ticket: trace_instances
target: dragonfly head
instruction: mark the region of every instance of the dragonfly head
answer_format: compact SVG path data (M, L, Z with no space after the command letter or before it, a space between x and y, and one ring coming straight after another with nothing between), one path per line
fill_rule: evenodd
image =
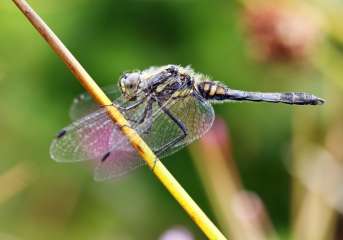
M140 76L141 76L140 72L130 72L132 73L127 73L123 74L119 81L119 87L122 93L125 98L130 99L134 98L136 96L139 85L141 79Z

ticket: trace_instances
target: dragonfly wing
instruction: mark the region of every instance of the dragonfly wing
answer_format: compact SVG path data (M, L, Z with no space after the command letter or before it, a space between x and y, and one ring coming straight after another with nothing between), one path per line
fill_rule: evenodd
M118 125L109 117L105 108L101 108L96 111L81 118L75 121L60 132L52 143L50 149L50 153L53 159L62 162L73 162L77 161L97 159L102 157L109 151L113 151L120 147L124 139L126 139L121 132ZM123 112L123 115L128 119L131 126L134 126L143 113L146 106L144 102L132 110ZM127 102L121 105L124 106L131 104L136 104L133 102Z
M137 152L131 145L127 140L125 143L122 143L120 148L116 148L116 150L108 153L108 157L103 161L99 161L95 169L94 177L96 181L101 181L116 178L126 174L131 171L145 164L145 161L141 159Z
M71 111L71 117L77 120L61 131L51 145L50 150L51 157L57 161L62 162L72 162L86 160L92 160L96 163L95 176L95 180L104 180L120 176L139 166L143 165L144 162L133 148L121 131L118 125L111 120L104 108L99 108L92 100L89 95L85 94L78 101L74 102ZM146 112L148 104L146 100L142 103L128 111L123 112L123 114L130 124L159 157L164 157L182 148L201 136L211 127L214 117L213 108L209 103L199 97L190 93L181 98L171 98L162 104L163 108L156 102L152 103L151 117L145 117L143 122L140 121ZM187 136L174 144L164 148L170 142L180 137L183 133L179 126L166 114L163 109L167 109L173 116L181 121L186 128L187 132ZM120 97L114 102L123 108L135 103L125 101ZM114 99L120 95L114 86L105 91Z
M59 162L74 162L87 160L91 160L96 164L95 175L96 180L103 180L120 176L139 166L143 165L144 163L133 148L118 126L108 115L106 109L102 108L81 118L62 130L57 136L50 146L50 154L53 159ZM130 119L129 123L133 128L137 128L138 132L144 131L144 124L138 124L137 122L141 117L144 112L147 104L144 102L132 110L123 113L126 119ZM129 104L127 101L123 106Z
M98 104L94 102L94 101L91 96L87 93L83 93L74 99L69 112L70 118L74 121L83 117L93 112L94 112L100 108ZM116 85L109 85L111 86L102 87L102 89L107 96L112 100L116 99L118 99L114 102L120 104L118 103L123 102L118 98L122 95L120 91Z
M128 137L123 135L122 131L112 131L109 144L112 147L106 152L102 154L104 154L101 159L98 163L95 169L95 180L100 181L116 178L126 174L136 168L141 166L145 164L145 162L136 151L129 142ZM149 125L147 121L138 124L136 120L140 120L146 108L146 103L143 103L141 107L137 109L124 113L126 119L131 119L131 125L136 131L140 135L145 132ZM133 122L132 119L137 119Z
M152 108L153 115L150 120L148 118L144 123L133 125L137 132L154 152L161 158L165 157L181 149L189 144L199 138L209 130L212 125L214 118L214 113L213 108L209 103L202 99L190 94L189 96L177 99L171 99L166 102L162 106L170 111L173 115L183 123L187 130L187 136L175 144L161 151L164 146L175 139L179 138L183 133L179 126L168 116L155 101ZM125 142L119 143L120 147L116 144L111 145L113 146L106 161L100 161L95 171L95 180L106 180L121 176L134 169L145 164L145 162L126 139ZM111 138L116 140L116 137Z
M105 109L100 109L76 121L61 131L52 143L50 147L50 154L53 159L59 162L71 162L87 160L98 159L112 147L108 145L113 131L118 131L118 127L108 116Z
M118 129L120 131L112 131L109 144L112 147L102 157L98 163L95 169L95 174L94 176L95 180L100 181L116 178L122 176L135 169L141 166L145 165L145 162L140 156L130 143L127 136L123 136L123 133ZM139 134L146 131L147 127L148 127L146 122L141 123L137 123L144 113L147 107L147 103L143 103L140 107L127 112L124 114L127 119L131 119L131 125L136 131ZM133 122L132 119L136 119Z
M209 130L213 123L214 117L214 113L213 108L210 103L209 103L200 97L190 94L188 96L172 100L165 104L164 108L165 108L176 118L181 121L186 129L187 135L181 140L160 152L166 144L183 135L183 132L179 126L166 114L161 110L156 114L154 116L152 127L148 133L142 135L143 138L152 149L162 158L167 156L181 149L189 144L199 138Z

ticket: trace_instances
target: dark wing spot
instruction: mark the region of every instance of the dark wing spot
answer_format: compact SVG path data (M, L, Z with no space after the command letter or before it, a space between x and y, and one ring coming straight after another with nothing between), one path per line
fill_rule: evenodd
M110 156L111 152L108 152L102 157L101 162L103 162Z
M58 138L58 139L63 137L66 133L67 131L63 129L63 130L58 133L56 137Z

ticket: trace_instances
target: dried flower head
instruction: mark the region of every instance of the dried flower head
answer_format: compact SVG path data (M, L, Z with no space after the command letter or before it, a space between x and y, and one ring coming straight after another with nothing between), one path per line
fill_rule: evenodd
M321 21L319 16L310 8L302 6L287 6L270 3L262 5L250 4L244 12L244 20L250 40L253 46L255 58L271 61L295 61L304 60L311 52L317 44L321 34Z

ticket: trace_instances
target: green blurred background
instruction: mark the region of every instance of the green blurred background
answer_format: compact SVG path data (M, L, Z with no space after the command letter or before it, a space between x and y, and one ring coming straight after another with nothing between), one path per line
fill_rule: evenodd
M307 107L272 104L224 104L215 106L216 115L225 120L230 131L233 155L245 188L258 194L264 203L278 232L286 240L290 234L292 224L291 213L291 177L287 168L292 157L293 122L315 126L310 137L313 142L323 144L327 132L331 124L340 123L342 110L340 103L342 91L343 61L342 29L339 25L343 4L338 1L307 1L325 23L325 27L316 26L316 35L320 40L307 43L308 39L303 39L304 43L313 45L305 56L286 56L263 55L263 51L256 50L261 43L254 38L255 31L247 22L251 16L245 10L250 3L234 1L156 0L106 0L100 1L78 0L70 1L64 0L54 1L30 0L31 4L100 85L115 84L123 71L167 64L191 65L194 69L237 89L264 91L307 91L327 99L327 104L320 107ZM23 16L11 1L1 1L0 8L0 239L158 239L164 231L175 225L182 225L190 231L196 239L206 239L203 235L170 195L147 168L141 168L116 182L94 182L92 176L92 170L85 164L58 164L49 158L49 145L57 131L69 123L68 110L73 98L83 90L79 83ZM164 160L168 168L205 212L216 222L216 217L188 149L184 149Z

